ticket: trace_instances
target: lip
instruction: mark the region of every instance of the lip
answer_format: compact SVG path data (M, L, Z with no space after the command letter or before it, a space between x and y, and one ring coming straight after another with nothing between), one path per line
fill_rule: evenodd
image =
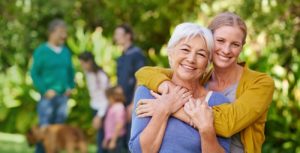
M188 71L195 71L197 69L195 67L184 64L180 64L180 66L184 69Z
M222 55L217 53L218 58L224 61L227 61L231 59L231 57L225 56Z

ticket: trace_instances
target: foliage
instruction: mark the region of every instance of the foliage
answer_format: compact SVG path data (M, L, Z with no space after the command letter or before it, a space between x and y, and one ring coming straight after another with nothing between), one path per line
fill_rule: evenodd
M97 61L109 75L113 84L116 82L115 59L120 55L120 51L111 43L114 28L119 24L128 23L134 27L136 43L143 48L149 60L150 65L168 66L164 44L166 44L172 30L176 24L185 21L197 22L203 25L207 25L214 15L224 11L234 11L244 18L248 26L248 33L247 42L241 57L253 69L266 72L272 76L275 82L276 89L274 95L273 102L270 108L266 128L266 141L263 152L286 153L300 152L300 80L300 58L299 54L300 46L300 4L299 0L248 0L224 1L220 0L208 1L187 1L171 0L167 1L155 0L144 1L140 0L128 0L124 1L112 0L103 0L99 1L89 0L60 1L56 0L45 1L35 0L13 0L9 1L0 1L0 83L0 131L24 133L31 125L37 123L36 112L36 106L39 96L33 88L28 72L32 53L38 44L46 40L46 30L48 22L55 17L63 18L69 25L69 36L67 44L74 54L73 60L77 71L76 76L77 86L72 97L69 102L69 123L82 127L90 136L95 132L90 128L91 112L88 104L89 100L83 74L79 66L77 55L84 50L89 50L96 54Z

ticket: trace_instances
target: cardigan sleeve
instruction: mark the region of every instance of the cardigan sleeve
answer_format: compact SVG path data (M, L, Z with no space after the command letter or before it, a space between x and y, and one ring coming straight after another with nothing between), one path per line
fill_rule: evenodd
M135 74L137 80L137 84L146 86L152 90L156 92L157 92L159 86L162 82L167 80L171 80L172 72L172 71L173 70L164 68L156 67L145 66L138 70Z
M274 90L274 83L272 78L265 74L260 74L253 79L249 78L244 78L245 84L242 84L237 90L237 99L230 104L225 104L213 107L214 117L214 124L217 134L221 136L228 137L239 132L255 122L261 115L267 111L271 103Z

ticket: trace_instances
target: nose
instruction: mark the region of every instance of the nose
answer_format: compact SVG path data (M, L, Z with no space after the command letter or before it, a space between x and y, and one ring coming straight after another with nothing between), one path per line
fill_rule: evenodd
M231 45L229 44L225 44L222 48L222 52L225 54L229 54L231 51Z
M196 53L194 53L190 52L187 56L187 61L191 63L195 63L196 59Z

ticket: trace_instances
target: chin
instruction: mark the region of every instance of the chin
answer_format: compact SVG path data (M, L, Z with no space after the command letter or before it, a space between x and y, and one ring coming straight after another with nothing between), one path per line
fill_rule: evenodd
M187 81L188 82L197 80L201 77L199 76L195 76L195 74L180 74L179 77L182 81ZM194 72L197 74L199 73Z
M214 67L223 68L227 68L232 67L233 64L234 66L235 62L224 62L216 61L218 62L214 62Z

